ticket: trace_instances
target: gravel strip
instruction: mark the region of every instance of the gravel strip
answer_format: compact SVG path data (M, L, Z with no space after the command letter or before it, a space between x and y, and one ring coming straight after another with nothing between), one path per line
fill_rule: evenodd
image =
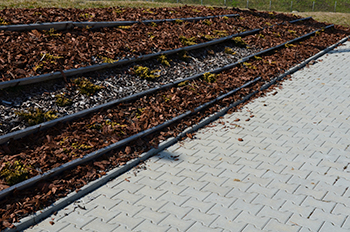
M93 83L104 87L94 95L88 96L80 93L78 89L74 86L70 86L58 80L25 87L21 86L4 90L2 98L3 103L0 107L0 114L1 118L0 125L0 135L29 127L16 113L38 108L45 112L50 110L55 111L57 116L61 117L117 99L125 97L136 93L181 79L199 73L208 71L235 62L241 58L257 52L257 49L250 48L250 49L235 47L232 42L227 42L208 48L195 50L187 53L190 57L187 62L183 61L176 55L168 57L171 65L170 67L161 64L156 60L151 60L132 64L128 66L122 67L87 74L83 75ZM135 65L147 67L151 70L159 70L156 74L161 76L153 81L142 79L136 75L131 71ZM56 104L56 95L63 94L74 103L70 106L61 107ZM232 55L224 53L225 47L230 47L235 53ZM71 79L77 78L77 75Z

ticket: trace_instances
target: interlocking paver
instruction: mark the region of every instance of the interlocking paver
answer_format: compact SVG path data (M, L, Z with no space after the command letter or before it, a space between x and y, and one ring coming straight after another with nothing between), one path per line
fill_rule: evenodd
M34 231L208 231L350 231L350 189L350 152L350 79L349 52L334 52L322 58L324 62L318 62L293 74L293 79L285 81L281 90L275 95L269 94L248 104L240 111L227 115L205 128L199 130L192 140L186 139L171 146L148 160L146 170L132 170L120 176L46 220L33 227ZM244 142L239 142L237 138L243 138ZM225 123L225 129L218 121ZM350 49L350 42L345 48ZM337 49L345 49L342 45ZM233 121L238 117L241 121Z

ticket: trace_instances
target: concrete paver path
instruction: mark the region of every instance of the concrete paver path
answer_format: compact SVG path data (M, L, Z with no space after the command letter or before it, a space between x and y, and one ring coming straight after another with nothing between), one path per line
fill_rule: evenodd
M147 170L133 170L113 180L27 231L152 231L314 231L350 231L350 70L350 42L320 58L318 62L294 74L292 80L285 81L278 94L258 99L248 105L240 112L227 115L223 118L200 130L192 140L187 139L172 146L150 159L146 164Z

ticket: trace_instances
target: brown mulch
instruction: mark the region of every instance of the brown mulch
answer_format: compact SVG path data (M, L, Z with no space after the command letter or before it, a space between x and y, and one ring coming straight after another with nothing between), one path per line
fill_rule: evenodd
M123 8L119 7L99 8L86 9L64 8L38 8L34 9L16 8L7 8L0 10L0 18L9 25L16 24L25 24L51 22L74 21L72 22L99 21L137 21L153 19L163 19L167 18L171 19L180 18L198 17L220 15L233 14L246 12L250 11L242 11L238 9L229 9L213 7L197 6L185 6L179 7L155 8L129 8L127 7ZM279 20L288 21L300 17L298 16L284 14L279 14L276 16ZM260 17L271 18L271 15L265 12L251 12L249 13Z
M71 160L121 140L131 135L159 124L197 106L213 99L219 95L241 85L246 82L260 76L267 81L298 63L339 40L350 33L337 27L306 40L255 60L250 61L243 65L224 72L217 77L217 81L213 83L208 83L202 80L195 80L182 87L175 87L161 91L150 96L146 96L129 103L123 103L113 108L93 114L73 122L62 124L47 130L16 141L11 141L9 145L3 146L0 150L1 163L20 161L31 167L30 175L34 176L58 166ZM90 181L104 175L106 170L121 165L152 147L156 147L160 140L176 135L186 127L193 125L201 119L249 93L261 86L265 82L259 82L240 91L201 113L185 119L178 123L155 134L127 146L117 151L110 152L99 159L77 167L27 190L16 192L0 201L1 229L8 227L22 217L49 205L54 201L65 196L70 192L77 190ZM296 37L299 33L304 34L310 29L296 25L288 25L266 30L257 35L247 38L251 45L269 47ZM0 184L6 189L7 183L2 179Z
M217 31L224 31L228 35L244 31L268 26L273 24L282 22L280 14L267 17L256 16L251 12L244 12L240 12L241 17L225 19L221 18L210 19L210 26L202 21L191 23L186 22L178 24L176 23L160 23L155 27L151 25L136 24L127 29L119 28L103 28L96 30L91 30L79 28L60 32L51 32L34 30L23 32L0 31L0 44L4 44L0 53L0 81L6 81L58 71L88 66L102 62L103 57L113 60L119 60L186 46L180 40L180 36L184 36L188 38L194 37L197 44L210 40L207 36L218 38L226 35L217 33ZM299 23L307 27L315 27L314 21L308 19L309 23Z

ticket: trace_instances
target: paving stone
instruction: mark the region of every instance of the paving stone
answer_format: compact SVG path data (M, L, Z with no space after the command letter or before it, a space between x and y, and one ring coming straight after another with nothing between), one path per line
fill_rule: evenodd
M144 220L144 221L140 223L137 227L135 227L133 231L142 231L147 232L164 231L168 231L166 230L170 228L170 226L161 226L154 223L148 220Z
M190 207L182 206L178 206L171 202L167 202L167 203L163 205L159 208L158 212L163 212L175 215L178 218L182 218L192 210L192 208Z
M121 225L117 224L113 224L107 223L106 222L101 220L97 218L92 221L91 221L82 228L84 230L94 231L99 232L108 232L112 231L116 229Z
M191 227L191 226L195 224L195 221L191 220L188 220L180 219L173 215L168 215L164 220L159 223L159 225L164 226L169 226L177 229L180 231L185 231Z
M301 227L295 224L291 225L286 225L288 224L281 223L275 219L271 219L266 225L263 230L272 231L280 231L291 232L295 232L300 231Z
M239 231L243 230L244 227L246 227L247 223L243 222L238 222L234 220L225 218L225 217L221 215L211 224L210 228L220 228L224 229L224 228L228 229L225 231Z
M215 232L219 232L223 231L223 229L217 228L213 229L215 228L208 228L208 227L203 225L202 223L198 222L197 222L191 226L186 232L198 232L202 231Z
M154 211L151 209L147 207L145 207L145 208L137 213L134 217L138 217L146 219L155 224L160 224L158 223L162 220L170 214L163 212L162 213Z

